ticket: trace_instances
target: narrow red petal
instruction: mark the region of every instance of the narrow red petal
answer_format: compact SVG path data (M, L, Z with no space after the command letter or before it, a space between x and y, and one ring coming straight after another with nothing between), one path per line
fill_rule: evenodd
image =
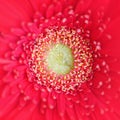
M5 1L1 0L0 3L0 12L1 10L0 15L0 31L5 32L9 31L10 29L10 27L14 27L20 25L20 21L26 21L30 20L32 16L33 10L30 4L27 0L23 0L19 1L21 0L16 1L12 0L7 0Z

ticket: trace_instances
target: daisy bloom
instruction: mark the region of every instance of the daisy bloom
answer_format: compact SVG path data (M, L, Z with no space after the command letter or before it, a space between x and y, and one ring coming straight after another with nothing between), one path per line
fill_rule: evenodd
M0 120L120 120L120 52L119 48L120 44L120 35L119 31L120 27L120 0L16 0L0 0Z

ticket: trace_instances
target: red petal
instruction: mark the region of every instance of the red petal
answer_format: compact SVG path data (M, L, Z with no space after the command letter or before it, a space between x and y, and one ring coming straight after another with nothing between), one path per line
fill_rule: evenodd
M1 0L0 3L0 31L2 31L3 33L3 31L7 32L10 28L11 26L14 27L12 26L17 26L19 25L21 21L26 21L30 20L32 16L33 10L29 2L24 0L20 0L16 1L12 0Z
M113 56L117 58L120 58L120 34L119 30L120 26L120 18L116 18L118 19L113 20L107 28L105 32L105 33L109 33L109 35L104 34L101 38L102 46L103 44L102 49L102 53L107 54L111 56Z
M88 9L88 8L90 5L92 1L93 0L79 0L79 1L76 6L75 11L75 12L79 13L83 12Z

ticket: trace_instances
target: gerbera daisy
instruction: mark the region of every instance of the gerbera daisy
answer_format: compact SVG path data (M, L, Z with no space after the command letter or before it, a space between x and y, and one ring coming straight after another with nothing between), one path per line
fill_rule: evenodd
M16 1L12 0L1 0L0 3L0 73L0 120L120 120L120 109L119 111L120 104L119 100L120 96L120 88L119 84L120 76L120 61L119 40L120 36L119 34L120 20L119 16L120 8L119 9L120 4L119 0L100 0L102 1L96 0L43 0L20 0Z

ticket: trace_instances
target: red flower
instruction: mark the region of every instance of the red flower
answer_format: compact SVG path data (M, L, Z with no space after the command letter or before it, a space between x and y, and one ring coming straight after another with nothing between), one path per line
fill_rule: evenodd
M119 111L120 104L119 100L120 96L120 59L119 40L120 36L119 32L120 24L120 18L119 14L120 10L120 4L119 0L68 0L70 1L62 0L58 1L54 0L20 0L16 1L12 0L1 0L0 3L0 73L0 120L120 120L120 109Z

